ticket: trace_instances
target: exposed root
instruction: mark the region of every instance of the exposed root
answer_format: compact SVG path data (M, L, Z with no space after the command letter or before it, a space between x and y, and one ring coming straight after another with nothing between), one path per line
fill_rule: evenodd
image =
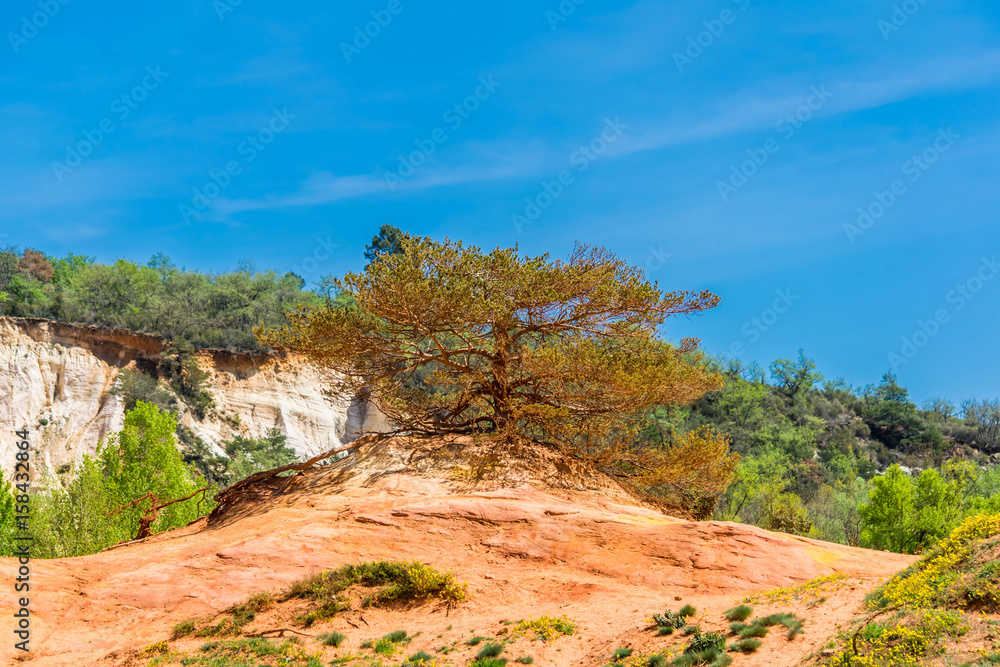
M237 502L244 494L247 489L264 482L284 472L292 471L296 474L309 469L317 464L338 454L354 450L371 441L374 436L360 438L349 445L324 452L306 461L289 464L265 471L259 472L220 491L214 498L218 504L208 516L209 523L221 518L231 506ZM291 475L280 490L284 491L291 482L295 475Z

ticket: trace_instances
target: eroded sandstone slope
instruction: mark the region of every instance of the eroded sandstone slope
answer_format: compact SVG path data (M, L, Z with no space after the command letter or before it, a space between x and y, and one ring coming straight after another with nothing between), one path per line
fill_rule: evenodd
M275 483L252 495L211 525L204 519L186 528L84 558L34 562L32 598L34 613L32 666L133 664L142 648L170 638L172 626L189 618L209 618L257 591L283 589L293 582L323 569L372 560L421 560L469 582L470 600L450 609L428 604L402 609L350 611L307 631L311 634L337 629L352 638L345 650L356 650L359 642L399 629L423 633L410 648L415 651L480 634L505 633L503 621L547 614L568 617L579 625L578 633L550 645L531 644L537 665L603 665L611 651L622 645L650 651L667 640L648 631L645 618L683 601L698 607L704 629L723 628L720 613L748 592L797 584L834 572L849 577L819 605L801 612L807 620L806 633L791 643L780 636L768 637L760 654L740 657L739 665L795 665L803 655L816 651L839 624L858 614L863 592L913 561L910 557L851 548L729 523L683 521L642 506L612 482L540 454L529 470L498 468L488 457L472 464L456 455L457 448L362 446L354 456L299 476L282 494ZM11 617L14 595L5 586L0 603L0 617ZM13 658L9 642L0 645L0 663ZM204 641L189 639L193 651Z

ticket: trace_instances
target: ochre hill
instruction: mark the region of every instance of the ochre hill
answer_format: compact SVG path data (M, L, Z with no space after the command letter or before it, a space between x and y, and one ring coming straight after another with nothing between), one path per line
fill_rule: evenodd
M525 637L508 646L507 656L532 655L536 665L604 665L615 648L628 646L640 653L683 644L684 638L657 636L646 618L690 603L699 610L695 621L704 631L726 628L721 613L750 592L797 585L834 572L847 576L823 592L824 601L791 600L772 605L775 611L794 611L807 620L804 634L789 642L781 632L771 633L758 654L737 657L734 665L792 665L820 648L838 625L860 614L861 597L877 582L913 562L912 557L863 550L781 534L739 524L680 520L643 506L613 482L546 450L533 450L515 465L458 443L394 440L364 444L346 459L308 471L290 482L277 477L254 489L217 518L88 557L32 563L32 666L147 665L152 656L142 650L164 640L161 650L196 652L205 639L192 637L171 641L172 627L190 618L210 619L258 591L279 591L318 571L375 560L422 561L468 582L468 599L458 604L429 603L361 609L358 605L310 628L295 626L283 606L261 614L244 629L247 634L286 626L311 636L336 629L349 637L338 650L300 636L304 649L325 651L322 664L359 648L359 643L398 630L421 634L406 647L405 654L452 644L457 650L441 657L445 664L467 665L477 649L464 643L472 636L506 636L510 622L545 615L570 618L577 626L576 633L546 644ZM14 603L12 588L5 586L0 614L9 619ZM10 665L15 656L9 640L0 646L0 663ZM400 664L403 654L384 663Z

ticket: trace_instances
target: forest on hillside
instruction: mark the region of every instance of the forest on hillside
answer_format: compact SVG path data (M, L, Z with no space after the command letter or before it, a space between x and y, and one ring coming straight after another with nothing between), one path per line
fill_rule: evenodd
M696 518L730 520L841 543L915 553L927 548L969 515L1000 508L1000 399L969 399L957 404L941 397L918 407L891 372L870 385L854 388L840 379L826 379L802 350L795 359L777 359L766 368L722 357L687 355L686 360L721 381L689 404L657 404L646 410L628 448L630 452L667 451L681 443L706 443L697 434L720 433L737 456L730 483L717 493L685 495L662 485L646 489L653 497ZM298 305L354 309L353 297L335 279L324 279L317 290L308 292L301 277L241 265L235 271L212 274L179 269L161 254L143 265L123 259L108 266L78 255L56 258L32 249L0 251L0 314L125 328L160 336L176 344L157 378L126 371L118 389L130 411L138 411L132 423L158 424L183 454L180 461L168 459L183 491L206 485L216 489L261 470L288 462L293 455L277 431L257 442L235 437L219 445L227 454L223 458L176 423L175 415L186 405L199 417L212 408L211 393L188 350L201 346L255 351L264 347L253 328L276 329L289 322L285 314ZM87 511L81 478L93 489L101 475L99 458L78 471L51 471L52 554L78 554L54 536L64 522L85 525L71 516ZM401 230L386 225L364 254L370 265L381 256L400 252ZM429 376L415 373L406 387L411 400L437 395L427 387ZM104 532L104 547L131 530L138 518L130 516L127 527ZM110 489L107 496L123 503L128 493ZM132 439L144 438L138 425Z
M37 317L69 322L122 328L158 336L171 341L184 341L197 348L222 348L234 350L261 350L251 330L255 326L278 326L284 321L284 311L300 304L320 302L319 294L305 290L305 281L296 274L257 270L245 261L234 272L206 273L178 268L165 255L157 254L144 264L121 259L111 264L102 264L89 257L72 254L61 258L48 256L37 250L8 248L0 252L0 315L20 317Z

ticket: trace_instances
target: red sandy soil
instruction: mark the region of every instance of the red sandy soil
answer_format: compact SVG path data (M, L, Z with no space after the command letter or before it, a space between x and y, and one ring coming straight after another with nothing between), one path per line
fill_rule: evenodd
M397 452L380 453L308 471L280 495L270 486L211 525L205 521L89 557L32 562L32 652L20 658L38 666L121 665L146 646L169 638L174 624L193 617L209 617L261 590L277 591L317 571L372 560L417 560L451 571L469 584L469 600L451 608L431 603L399 609L352 611L307 631L314 634L335 629L348 635L353 645L398 629L423 633L406 652L503 631L503 620L566 615L579 625L577 633L548 644L521 639L508 655L533 654L536 665L604 665L615 648L628 645L642 653L681 643L680 637L656 637L645 618L689 602L698 608L697 622L704 630L725 628L720 614L749 592L795 585L834 572L851 577L825 595L828 600L807 610L797 601L757 610L796 611L807 619L805 634L791 642L775 630L756 655L737 657L735 665L791 666L820 649L838 625L860 615L863 594L914 560L910 557L846 547L731 523L683 521L643 506L610 484L562 484L562 489L530 476L476 484L460 481L462 467L414 465ZM9 631L4 631L0 663L11 664L18 659ZM4 584L0 613L10 624L16 595ZM462 652L446 656L457 665L468 663ZM12 559L1 559L3 572L13 572Z

